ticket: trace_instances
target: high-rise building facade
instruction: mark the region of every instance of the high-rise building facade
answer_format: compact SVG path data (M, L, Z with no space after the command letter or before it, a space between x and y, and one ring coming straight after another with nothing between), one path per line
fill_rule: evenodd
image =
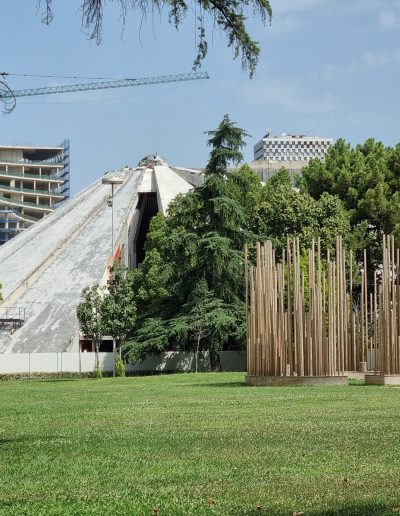
M283 134L279 136L271 136L268 130L266 134L254 147L254 161L267 161L290 162L307 162L311 159L318 159L323 160L333 143L333 139L327 138L312 137L302 134Z
M68 198L70 189L69 150L69 141L65 140L59 147L10 146L0 146L0 246L53 211L64 201Z
M254 160L251 166L255 172L259 175L262 181L267 181L283 167L287 170L293 181L296 175L308 164L311 159L317 159L324 160L334 141L329 138L324 138L312 137L301 134L294 135L288 134L283 134L279 136L272 136L269 129L265 135L254 147Z

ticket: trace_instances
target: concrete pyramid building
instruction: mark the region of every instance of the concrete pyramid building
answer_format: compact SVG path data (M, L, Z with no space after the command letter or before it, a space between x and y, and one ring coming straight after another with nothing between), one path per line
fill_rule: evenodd
M201 172L193 169L172 168L159 156L147 156L135 167L109 172L45 218L0 247L0 280L4 299L0 304L0 321L16 317L23 319L21 326L9 326L5 323L0 331L0 353L78 351L79 341L79 331L76 310L84 287L106 282L111 261L111 247L113 241L113 255L131 268L137 267L144 258L143 246L151 217L158 211L166 213L169 203L179 193L185 193L201 180ZM113 236L111 235L112 221L110 205L111 186L101 181L119 178L123 183L114 187L113 218ZM192 184L184 179L194 177Z

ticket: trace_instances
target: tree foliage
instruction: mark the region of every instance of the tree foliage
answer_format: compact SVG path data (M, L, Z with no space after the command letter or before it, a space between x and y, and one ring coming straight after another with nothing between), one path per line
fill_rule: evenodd
M331 149L324 163L314 160L303 170L298 182L299 186L303 192L307 192L315 199L321 199L326 192L339 198L342 202L348 214L352 230L353 246L358 253L358 258L362 259L362 248L367 247L370 261L376 266L381 261L381 247L382 235L392 233L400 238L400 144L394 148L386 147L381 143L371 139L353 148L341 138Z
M91 287L86 287L82 292L82 299L77 308L77 315L82 335L87 339L91 340L95 347L96 355L96 367L98 370L98 353L103 335L111 335L119 347L131 331L132 333L136 319L136 293L132 276L120 262L116 262L110 270L110 275L106 287L101 288L98 284Z
M257 211L262 198L263 191L263 187L259 177L246 163L239 168L235 170L228 175L227 182L228 187L234 199L240 204L245 216L245 226L248 230L251 227L252 221Z
M194 63L194 68L198 68L208 53L208 46L205 20L210 17L213 27L217 27L226 35L228 47L233 48L234 58L241 56L242 68L249 71L250 77L254 74L260 51L259 44L253 40L247 29L246 22L246 12L260 19L262 23L271 22L272 16L271 6L269 0L195 0L194 14L196 26L198 45L198 51ZM118 5L123 25L124 25L129 12L138 13L143 20L149 15L160 14L165 9L168 13L169 21L177 29L181 26L188 13L193 12L192 5L185 0L81 0L81 7L82 25L91 39L95 40L99 44L102 38L102 28L105 6L113 2ZM39 9L42 8L42 19L47 25L52 22L56 11L55 0L38 0Z
M130 275L125 267L117 260L110 270L110 275L105 293L100 306L100 311L102 322L102 329L105 334L112 336L118 346L123 342L135 323L136 317L136 312L135 293L132 287L132 281Z
M257 175L246 164L228 175L228 167L242 159L240 151L247 133L238 127L226 115L217 129L208 133L211 150L204 184L184 195L180 195L170 204L167 216L158 215L152 219L146 243L146 254L142 268L133 273L137 295L138 321L126 348L132 360L151 352L159 352L165 349L182 349L192 351L197 359L200 351L209 350L213 367L217 369L219 351L224 348L237 349L245 345L244 267L243 247L245 243L253 244L257 240L272 239L279 252L286 245L287 239L299 235L302 246L310 246L312 239L320 238L323 249L334 248L336 235L340 234L349 239L349 217L339 198L326 193L316 199L306 192L293 188L287 171L283 170L263 185Z
M207 143L212 147L210 154L209 160L205 169L205 175L217 175L221 177L225 177L227 172L228 164L231 163L236 165L244 159L241 150L245 144L244 138L250 136L246 131L235 126L234 122L230 120L229 115L226 114L216 130L207 131L206 134L210 137Z
M267 182L262 192L260 201L255 210L253 221L252 231L262 238L272 240L276 249L280 251L285 247L288 238L299 237L301 247L309 247L313 239L320 238L323 250L334 248L336 236L341 235L348 241L350 228L348 216L340 200L335 196L325 193L317 200L306 192L299 191L293 188L288 172L282 169Z
M157 353L166 349L180 349L193 351L197 368L200 351L209 350L214 369L219 367L218 355L223 347L237 349L245 344L244 269L243 247L246 242L252 246L256 240L271 239L279 254L286 245L288 238L299 237L302 249L309 247L313 239L320 239L322 251L334 250L336 235L342 235L347 245L357 252L365 246L369 247L371 259L379 263L382 232L400 234L400 145L392 149L371 140L353 148L340 139L332 148L325 163L313 159L298 179L298 188L293 187L288 172L282 169L264 185L247 164L228 174L228 166L241 160L241 151L247 132L237 127L226 114L217 129L208 133L211 150L204 184L183 195L178 196L170 205L167 217L159 214L152 219L146 243L146 253L142 268L128 274L122 270L115 273L107 291L111 308L103 311L111 321L123 313L126 325L120 333L122 341L129 332L126 349L132 360L152 352ZM121 321L116 321L116 327L120 328Z
M205 183L184 196L179 196L170 204L168 216L162 219L160 215L152 220L146 246L146 256L141 270L136 272L137 288L142 298L142 323L134 334L128 347L132 357L164 349L169 346L195 351L197 357L199 350L209 349L213 368L219 368L218 353L230 341L235 342L236 346L244 344L243 253L246 219L243 209L233 194L225 177L229 165L242 159L239 150L247 133L234 125L226 115L217 130L209 133L211 149ZM154 297L150 270L158 279L157 288L163 295Z
M77 307L77 313L80 329L85 339L91 340L95 348L96 356L96 364L95 369L98 370L99 366L99 360L98 356L100 344L103 333L103 321L101 315L101 305L103 299L98 285L93 285L95 286L85 288L82 292L82 300Z

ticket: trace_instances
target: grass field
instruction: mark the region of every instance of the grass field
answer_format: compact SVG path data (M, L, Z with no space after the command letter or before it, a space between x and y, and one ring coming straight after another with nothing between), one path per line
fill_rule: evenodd
M399 388L359 386L320 388L258 388L244 386L244 374L199 374L97 380L1 382L0 388L0 514L47 515L67 514L154 515L291 515L297 512L306 515L393 515L400 506L400 392Z

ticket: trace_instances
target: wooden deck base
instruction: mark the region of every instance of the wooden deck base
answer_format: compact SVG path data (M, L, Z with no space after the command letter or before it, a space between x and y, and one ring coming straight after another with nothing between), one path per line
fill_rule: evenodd
M258 376L246 375L245 381L248 385L261 386L340 386L347 385L348 377L346 376L318 377L314 376L302 376L304 377L296 376Z
M365 384L368 385L400 385L400 375L380 375L370 374L365 376Z
M349 381L351 379L364 380L365 377L367 373L362 372L358 371L345 371L345 375L348 376Z

